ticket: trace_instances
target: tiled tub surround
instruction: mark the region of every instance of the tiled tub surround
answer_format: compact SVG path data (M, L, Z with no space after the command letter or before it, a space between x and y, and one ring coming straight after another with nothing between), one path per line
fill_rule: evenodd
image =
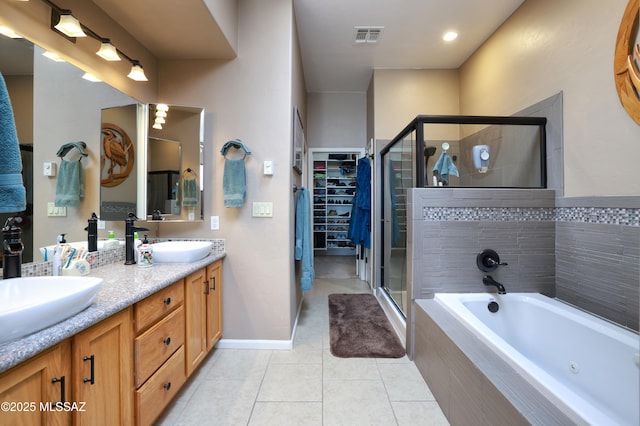
M415 362L451 425L476 425L481 426L506 425L515 426L519 425L564 426L575 423L503 359L487 346L481 343L477 336L459 322L438 303L433 299L414 300L416 333L415 340Z
M124 265L124 256L116 262L100 267L92 268L91 276L103 278L104 281L94 303L82 312L68 319L48 328L18 340L0 345L0 372L4 371L87 328L170 285L181 278L206 266L225 256L225 252L213 251L208 257L192 263L157 264L150 268L141 268L134 265ZM113 255L108 251L104 251L107 256ZM114 254L117 260L119 254Z
M640 350L640 342L636 333L587 313L555 299L535 293L513 293L502 295L494 295L487 293L440 293L435 295L435 300L479 338L478 344L485 344L496 350L515 370L532 382L538 384L545 395L564 412L575 418L577 423L584 422L596 425L640 425L640 374L636 359ZM492 302L498 305L498 310L493 312L487 309Z

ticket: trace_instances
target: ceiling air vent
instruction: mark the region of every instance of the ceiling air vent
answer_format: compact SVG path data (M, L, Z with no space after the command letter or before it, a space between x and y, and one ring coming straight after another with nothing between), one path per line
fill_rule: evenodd
M355 27L356 33L354 42L357 44L366 44L377 43L382 35L382 30L385 28L381 26L377 26L375 27Z

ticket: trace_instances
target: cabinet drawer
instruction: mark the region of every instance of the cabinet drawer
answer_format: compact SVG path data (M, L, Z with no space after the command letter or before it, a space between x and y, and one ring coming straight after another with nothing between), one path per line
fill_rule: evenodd
M185 325L184 308L181 306L148 330L135 339L135 384L137 388L148 379L178 348L184 344L185 338Z
M178 306L182 305L184 300L184 280L180 280L175 283L135 304L134 311L134 325L136 333L148 327L174 309Z
M176 394L186 380L185 363L185 355L184 346L181 346L169 359L141 388L136 391L136 417L138 425L150 425L159 415Z

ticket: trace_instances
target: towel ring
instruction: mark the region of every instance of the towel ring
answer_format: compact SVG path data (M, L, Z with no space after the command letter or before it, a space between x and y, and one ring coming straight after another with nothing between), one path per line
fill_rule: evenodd
M183 176L189 174L191 174L195 176L196 177L198 176L196 172L192 169L190 168L188 168L183 171Z

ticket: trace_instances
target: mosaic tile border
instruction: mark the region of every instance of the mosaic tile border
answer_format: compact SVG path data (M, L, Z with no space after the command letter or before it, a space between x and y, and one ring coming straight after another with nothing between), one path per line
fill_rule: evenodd
M451 207L423 207L423 219L430 221L510 221L514 222L525 221L548 221L571 222L601 224L610 224L640 227L640 209L632 208L571 207L549 208L511 208L507 207L495 208L477 208L467 207L463 208Z
M93 258L89 257L92 268L96 268L118 262L124 262L125 258L125 253L124 246L119 248L101 251L95 253ZM23 277L52 275L52 260L45 262L35 262L22 265L22 275ZM212 251L219 253L225 251L225 239L204 239L182 238L167 238L165 239L157 239L153 242L168 241L211 241L213 245Z

